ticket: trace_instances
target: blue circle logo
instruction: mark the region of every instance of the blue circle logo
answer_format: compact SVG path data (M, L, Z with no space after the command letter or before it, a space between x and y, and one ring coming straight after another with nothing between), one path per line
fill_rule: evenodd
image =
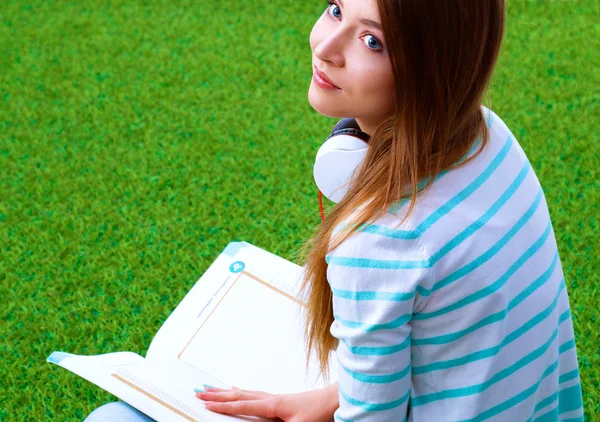
M229 269L232 273L237 273L241 272L245 268L245 264L241 261L237 261L233 263L232 263Z

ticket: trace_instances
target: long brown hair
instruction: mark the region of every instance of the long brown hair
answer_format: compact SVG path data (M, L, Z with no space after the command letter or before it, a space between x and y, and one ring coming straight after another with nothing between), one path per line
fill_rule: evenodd
M505 21L505 0L377 0L385 41L389 52L395 84L395 109L371 135L365 159L354 173L347 194L332 209L301 249L299 262L305 261L301 292L307 297L305 336L307 352L307 369L312 350L316 351L322 375L329 380L329 355L337 346L337 339L330 334L330 327L333 322L332 293L327 280L327 265L325 256L353 233L357 227L375 221L399 200L410 198L410 206L398 225L405 221L413 210L418 194L428 188L440 172L464 165L477 156L489 141L489 133L481 107L482 100L487 91L503 38ZM469 158L459 163L459 159L465 156L478 138L482 140L480 149ZM331 235L341 222L347 223L331 243ZM352 214L356 215L351 221L347 220ZM419 190L420 180L425 182ZM354 212L364 206L358 214Z

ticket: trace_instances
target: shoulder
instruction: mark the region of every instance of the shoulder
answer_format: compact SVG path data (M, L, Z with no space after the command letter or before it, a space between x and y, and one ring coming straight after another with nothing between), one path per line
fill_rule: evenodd
M348 257L353 256L360 258L386 258L390 259L402 257L414 259L426 257L427 253L419 238L415 233L414 218L410 218L400 224L401 220L398 215L387 212L386 214L372 222L357 228L353 233L327 255L326 259L336 262L334 258L344 256ZM344 221L335 228L332 237L347 226L348 222Z
M428 292L437 277L431 267L431 257L427 246L415 232L410 218L400 225L401 220L398 216L387 213L367 226L363 226L326 255L328 282L334 291L397 293L415 295L415 306L419 308L423 305L422 301L426 296L418 293Z

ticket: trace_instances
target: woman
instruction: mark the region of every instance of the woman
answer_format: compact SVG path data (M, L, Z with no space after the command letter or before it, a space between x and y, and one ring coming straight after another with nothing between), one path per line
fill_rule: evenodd
M331 0L310 34L314 75L307 97L315 110L330 117L354 117L361 130L370 135L368 153L344 196L305 246L306 262L303 289L308 293L307 352L316 352L325 376L330 352L336 350L339 380L324 389L297 394L277 395L239 389L211 389L197 394L210 410L226 414L277 417L285 421L468 421L583 420L582 398L569 302L551 221L542 188L522 148L503 121L489 109L481 105L499 53L504 31L505 0ZM101 420L101 412L115 416L121 403L100 407L87 420Z

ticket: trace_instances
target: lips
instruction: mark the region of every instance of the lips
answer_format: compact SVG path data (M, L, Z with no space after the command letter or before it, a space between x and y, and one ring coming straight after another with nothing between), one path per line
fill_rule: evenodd
M334 84L333 81L330 80L326 74L322 72L315 66L314 65L314 69L317 74L320 78L324 80L333 86L339 89L341 89L341 88Z

